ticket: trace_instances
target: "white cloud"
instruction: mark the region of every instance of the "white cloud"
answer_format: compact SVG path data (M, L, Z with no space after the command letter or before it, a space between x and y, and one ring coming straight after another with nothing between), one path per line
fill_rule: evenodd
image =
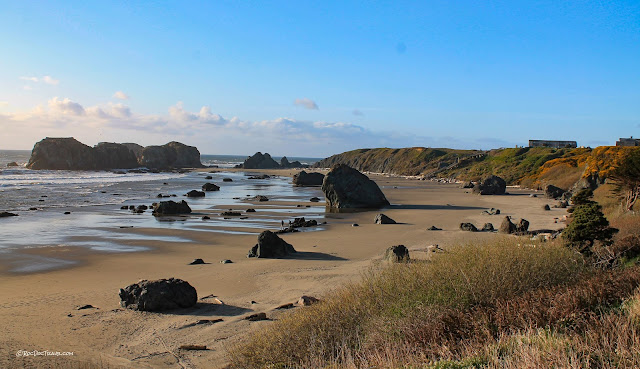
M74 102L67 98L60 100L57 96L48 101L49 108L52 112L57 113L63 115L73 115L78 116L85 115L85 109L78 103Z
M34 82L36 83L40 81L39 80L37 77L27 77L23 76L19 78L22 80L24 80Z
M318 110L319 108L315 101L312 100L307 98L299 98L294 100L294 105L303 107L310 110Z
M47 84L53 85L57 85L59 82L60 81L53 78L50 76L44 76L41 81Z
M286 117L256 121L243 120L237 117L225 118L212 112L211 107L203 106L195 111L189 111L181 101L168 108L168 112L160 115L144 114L135 114L130 107L123 104L106 103L87 107L68 98L53 97L45 104L36 107L30 111L17 113L0 113L0 126L4 128L0 139L0 147L21 149L29 147L46 136L74 136L80 141L91 145L101 141L124 142L137 142L144 145L161 144L174 140L197 146L203 154L251 154L256 151L269 152L275 155L292 155L325 156L357 148L372 147L403 147L414 146L479 148L488 146L476 139L424 137L414 133L372 131L362 126L347 122L309 121Z
M118 99L125 100L129 99L129 96L122 91L118 91L114 93L113 97Z

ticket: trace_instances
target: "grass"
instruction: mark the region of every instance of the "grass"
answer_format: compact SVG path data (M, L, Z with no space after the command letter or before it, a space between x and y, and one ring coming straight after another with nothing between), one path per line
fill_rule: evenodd
M552 243L532 243L522 244L516 239L505 238L498 242L454 247L447 253L438 254L429 262L417 262L393 265L366 273L361 282L348 285L324 297L322 303L292 312L268 328L253 335L248 340L231 349L232 367L239 368L268 367L274 368L344 366L359 367L372 361L399 360L393 356L404 351L403 358L429 354L423 360L449 360L461 355L464 345L452 349L442 344L432 346L432 342L448 342L464 332L464 327L453 336L446 335L465 320L461 318L475 307L493 305L496 300L513 298L531 290L551 288L555 286L575 283L587 268L579 257L562 246ZM433 336L424 335L428 332L441 332Z

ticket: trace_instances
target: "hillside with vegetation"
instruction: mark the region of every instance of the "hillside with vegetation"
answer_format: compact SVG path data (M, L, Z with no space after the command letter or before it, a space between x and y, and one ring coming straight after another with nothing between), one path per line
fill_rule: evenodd
M521 185L532 188L541 188L548 184L553 184L566 190L582 178L588 178L602 182L610 173L615 166L632 152L640 149L636 147L601 146L594 149L588 148L562 148L558 149L545 147L531 148L505 148L486 151L425 148L420 147L397 149L383 148L354 150L332 156L316 163L315 167L330 167L336 164L346 164L361 171L401 175L449 178L466 181L475 181L492 174L502 177L510 185Z

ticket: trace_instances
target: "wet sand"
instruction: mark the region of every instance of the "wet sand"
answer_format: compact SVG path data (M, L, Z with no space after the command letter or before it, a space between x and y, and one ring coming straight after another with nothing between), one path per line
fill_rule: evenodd
M205 229L148 228L122 229L118 231L143 233L149 236L176 237L190 242L134 240L131 245L153 245L152 251L131 253L98 254L70 247L35 249L29 251L46 256L63 254L79 261L76 267L32 274L4 273L0 275L0 320L3 333L0 337L0 367L66 367L72 361L125 367L196 368L221 368L226 362L226 347L250 331L268 325L270 321L250 322L242 319L249 314L263 312L273 319L288 312L274 310L276 306L295 301L302 295L321 296L344 283L357 280L363 271L378 260L388 246L403 244L412 250L412 258L426 257L422 249L435 243L444 248L451 244L503 237L494 233L471 233L458 230L460 222L472 222L479 228L489 221L497 228L505 215L529 220L531 229L558 229L563 226L553 220L566 214L564 209L542 210L543 204L554 204L539 193L537 198L528 197L533 191L508 188L509 196L479 196L468 193L457 185L373 175L392 205L380 211L401 224L377 225L372 223L377 212L326 214L324 230L286 234L281 236L296 248L299 254L287 259L247 259L246 254L256 242L256 229L251 228L240 234L210 232ZM196 288L201 299L196 307L164 314L129 311L119 306L118 289L143 279L171 278L183 278ZM74 352L74 356L56 357L15 357L18 350ZM207 351L182 351L177 348L184 344L207 345ZM223 319L217 323L183 327L202 319ZM486 215L481 212L492 207L501 209L501 215ZM202 258L208 265L186 265L196 258ZM260 171L288 176L295 171ZM288 205L323 206L306 202L294 203ZM75 310L86 303L96 308ZM258 208L267 204L255 204L258 213L268 210ZM433 224L443 231L427 231ZM223 259L231 259L233 264L220 264ZM270 214L290 218L292 214Z

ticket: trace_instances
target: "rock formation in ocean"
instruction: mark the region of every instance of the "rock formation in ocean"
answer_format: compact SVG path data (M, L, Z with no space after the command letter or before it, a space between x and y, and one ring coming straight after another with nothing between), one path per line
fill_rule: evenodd
M301 172L294 174L292 182L295 186L321 186L323 182L324 178L324 174L315 172L308 173L304 171L299 171Z
M174 141L161 146L148 146L143 149L140 160L140 165L153 169L184 168L195 168L202 167L200 160L200 153L196 147L190 146Z
M338 164L331 169L324 178L322 189L327 200L327 207L335 209L358 208L378 208L390 205L388 201L376 183L360 172L344 164Z
M122 144L102 142L93 147L84 144L73 138L51 138L47 137L34 145L27 168L32 169L71 170L95 170L128 169L145 166L151 169L164 170L178 168L203 167L200 161L200 154L197 148L176 142L171 142L162 146L152 146L145 148L139 145L131 143Z
M274 160L272 158L268 153L262 154L261 152L257 152L252 156L246 159L242 165L241 163L241 168L248 169L273 169L280 168L280 164L279 164Z

